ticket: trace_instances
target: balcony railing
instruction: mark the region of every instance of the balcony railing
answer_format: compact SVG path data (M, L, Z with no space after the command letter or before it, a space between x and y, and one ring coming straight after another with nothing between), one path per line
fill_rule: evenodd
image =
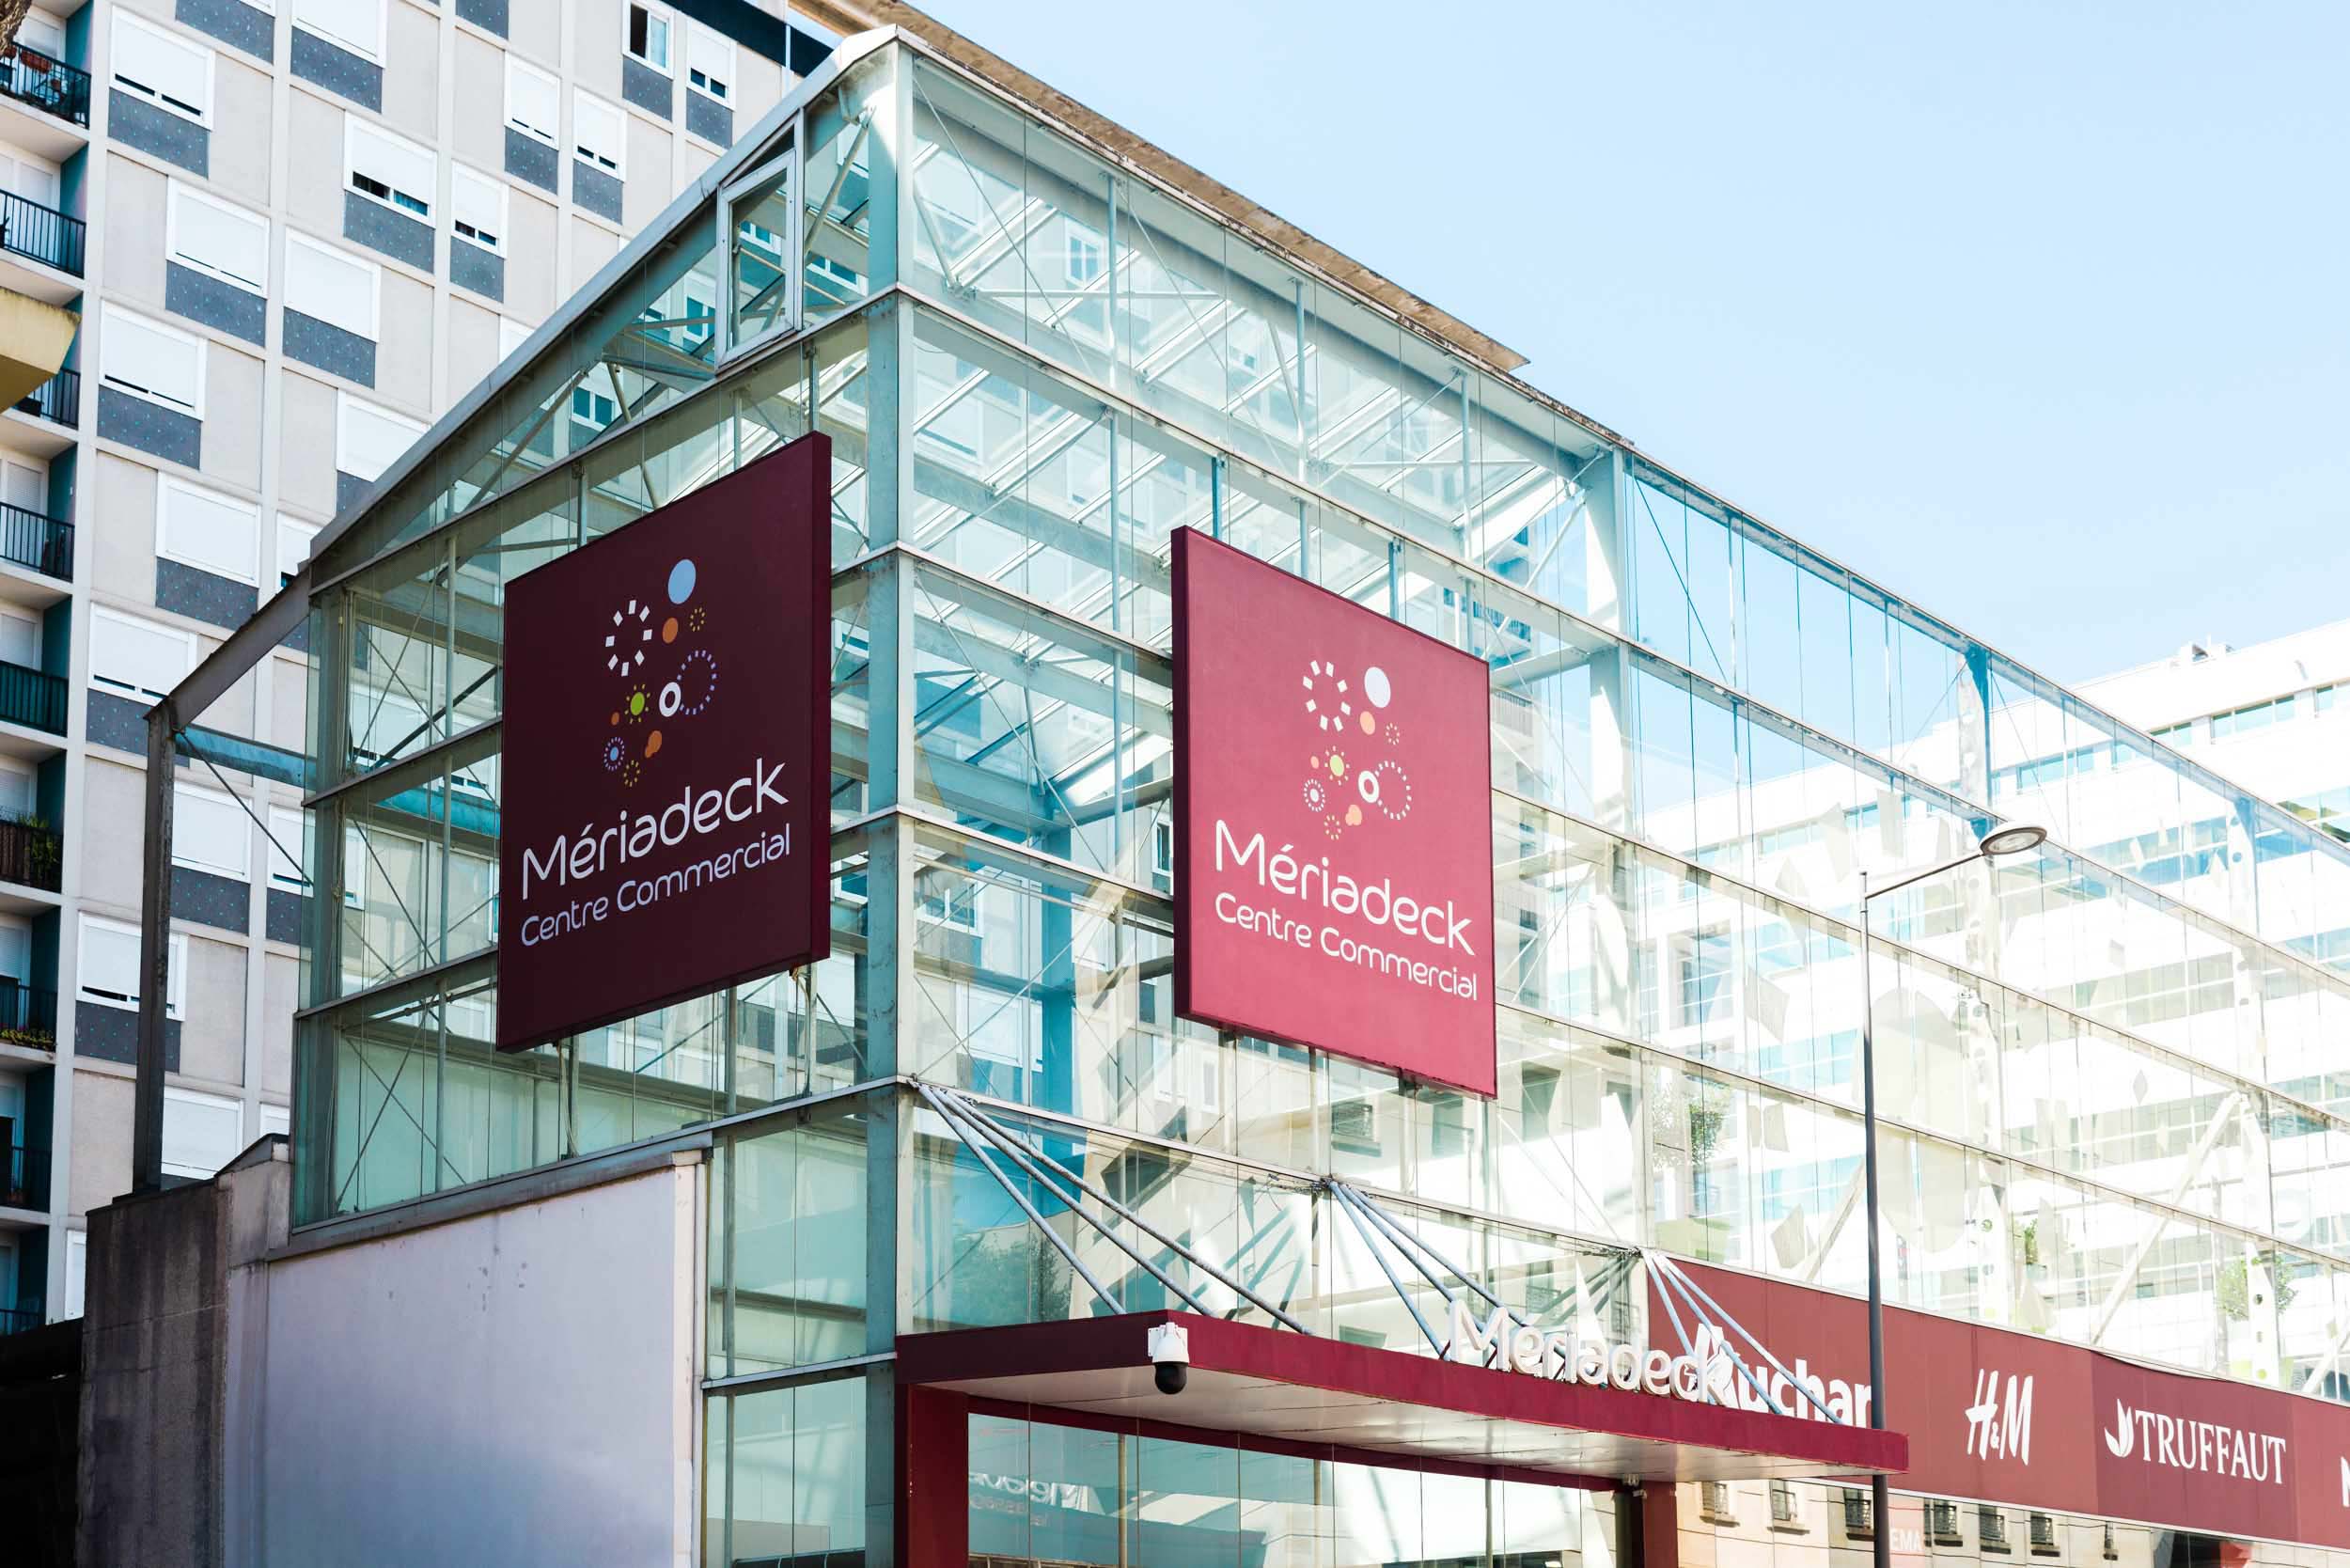
M79 371L65 368L13 405L18 411L46 418L61 425L71 427L78 425L80 384Z
M0 191L0 247L80 277L84 271L84 246L86 227L83 221L11 192Z
M51 1152L45 1148L17 1147L6 1151L5 1168L0 1169L0 1204L22 1209L47 1209L50 1199Z
M57 997L55 990L25 985L8 977L0 977L0 1043L48 1049L55 1048Z
M20 43L0 55L0 95L21 102L81 127L88 127L91 84L89 73Z
M0 1309L0 1336L30 1331L43 1326L46 1320L44 1302L37 1298L14 1308Z
M65 734L69 687L62 678L6 661L0 661L0 720L58 735Z
M37 818L10 819L0 818L0 880L55 892L60 890L61 836L49 823ZM0 975L0 1031L8 1027L7 991L17 982Z
M74 525L23 508L0 502L0 558L62 581L70 581L73 572Z

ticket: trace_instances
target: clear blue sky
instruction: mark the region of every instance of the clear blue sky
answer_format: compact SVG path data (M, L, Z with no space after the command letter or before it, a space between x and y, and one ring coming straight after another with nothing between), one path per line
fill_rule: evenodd
M2342 4L1579 5L1198 0L1176 4L926 0L938 18L1529 356L1524 376L1753 512L2049 674L2069 682L2158 656L2206 634L2241 645L2350 614L2350 14Z

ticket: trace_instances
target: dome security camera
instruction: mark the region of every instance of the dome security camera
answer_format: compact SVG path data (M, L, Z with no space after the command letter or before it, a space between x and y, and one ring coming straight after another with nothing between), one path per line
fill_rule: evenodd
M1150 1327L1147 1340L1148 1355L1154 1366L1154 1385L1161 1394L1175 1395L1183 1391L1188 1382L1188 1331L1180 1325L1165 1324Z

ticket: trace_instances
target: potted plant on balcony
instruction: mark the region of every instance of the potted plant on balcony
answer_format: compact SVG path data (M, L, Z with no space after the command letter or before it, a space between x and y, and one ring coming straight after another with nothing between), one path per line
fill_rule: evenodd
M61 856L61 839L45 818L33 814L23 819L20 824L25 831L27 839L27 867L33 886L55 890L58 884Z

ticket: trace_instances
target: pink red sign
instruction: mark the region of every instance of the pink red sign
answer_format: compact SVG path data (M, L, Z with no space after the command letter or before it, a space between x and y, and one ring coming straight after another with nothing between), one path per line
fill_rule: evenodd
M1899 1309L1887 1309L1888 1423L1910 1435L1910 1468L1895 1482L1905 1491L2121 1518L2206 1532L2350 1547L2350 1407L2231 1381L2164 1372L2056 1341ZM1684 1265L1701 1289L1831 1405L1870 1419L1865 1303L1846 1296L1696 1265ZM1731 1338L1759 1383L1809 1419L1818 1413L1733 1333ZM1653 1342L1674 1343L1670 1321L1652 1284L1651 1332ZM1761 1393L1736 1377L1737 1398L1760 1406ZM1679 1305L1684 1325L1695 1332L1686 1305Z
M501 1049L523 1048L822 957L828 949L830 446L814 434L515 580L505 609L497 1040Z
M1197 532L1175 535L1177 1011L1216 1027L1328 1051L1490 1096L1496 1087L1488 673L1482 662Z

